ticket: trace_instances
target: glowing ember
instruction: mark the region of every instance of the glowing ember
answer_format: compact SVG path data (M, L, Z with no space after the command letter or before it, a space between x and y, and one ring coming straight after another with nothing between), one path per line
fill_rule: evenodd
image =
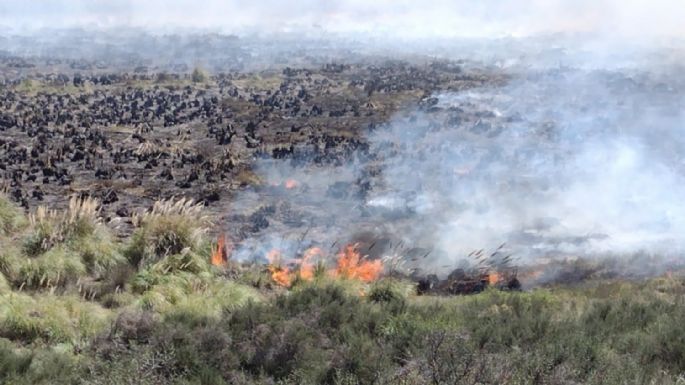
M299 186L299 184L296 180L292 179L287 179L284 183L284 187L287 189L291 189L295 188Z
M227 265L229 252L226 242L226 238L223 234L218 237L216 248L212 248L211 260L211 264L215 266L223 266Z
M357 244L345 246L342 251L338 254L338 263L334 275L347 278L358 279L364 282L370 282L376 280L380 275L383 269L382 261L378 260L368 261L370 260L363 260L357 249Z

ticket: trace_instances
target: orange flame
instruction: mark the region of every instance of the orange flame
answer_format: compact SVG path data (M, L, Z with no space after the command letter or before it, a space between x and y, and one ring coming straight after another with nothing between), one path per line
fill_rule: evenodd
M497 272L493 272L488 274L488 282L490 285L494 285L498 283L500 280L500 276Z
M226 239L224 234L221 234L218 238L216 248L212 248L211 264L215 266L225 266L228 261L229 249L226 243Z
M286 267L269 266L269 271L271 272L272 278L275 282L281 286L288 287L292 284L292 277L288 268Z
M312 259L317 256L322 256L323 252L321 248L317 247L313 247L307 250L306 250L302 258L299 272L300 278L306 280L310 280L314 278L314 264L312 263Z
M281 251L277 249L272 249L267 253L266 257L269 262L268 270L271 272L271 276L274 281L278 284L285 287L289 287L292 282L292 277L288 268L281 265L281 261L282 257Z
M304 252L302 259L292 261L299 264L299 269L293 270L282 264L282 253L276 249L272 250L267 253L266 257L269 262L268 269L274 282L285 287L290 287L296 278L307 280L312 280L314 277L315 265L313 261L314 258L324 256L323 250L318 247L312 247ZM363 258L358 251L356 243L344 247L338 255L337 265L335 269L329 271L329 274L334 277L340 277L360 280L364 282L370 282L378 279L383 269L383 263L379 260L368 261Z
M370 282L376 280L380 275L383 269L382 261L378 260L369 261L363 259L357 249L357 244L353 244L345 246L338 255L337 268L334 273L335 276L341 276L347 278L358 279L364 282Z

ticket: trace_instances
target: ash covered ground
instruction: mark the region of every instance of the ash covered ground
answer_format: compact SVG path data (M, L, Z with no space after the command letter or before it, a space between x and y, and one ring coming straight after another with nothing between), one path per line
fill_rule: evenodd
M538 41L504 49L503 41L490 43L490 56L471 43L439 53L370 48L356 43L282 40L277 42L229 36L171 38L129 37L135 44L107 45L109 35L77 44L71 35L37 43L29 37L5 39L0 57L0 178L6 193L30 212L38 206L65 207L71 195L98 197L108 224L122 235L130 233L131 214L149 209L156 200L184 196L204 203L214 219L214 235L226 234L234 246L233 259L264 262L266 253L274 248L293 258L314 245L331 251L352 241L371 258L396 257L406 273L446 273L472 263L474 252L493 254L491 264L544 265L559 259L600 257L631 262L608 265L626 275L656 274L680 265L685 230L683 104L684 86L677 65L634 63L586 66L578 54L558 49L540 49Z

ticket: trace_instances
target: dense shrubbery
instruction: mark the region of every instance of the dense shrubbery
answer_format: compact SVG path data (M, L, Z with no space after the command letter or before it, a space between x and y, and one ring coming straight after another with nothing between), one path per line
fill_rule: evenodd
M659 278L644 282L601 282L583 287L546 289L520 293L490 291L466 297L416 297L411 283L389 278L367 285L357 281L318 276L311 282L297 281L289 291L274 288L261 268L254 266L228 272L209 265L210 244L203 235L208 224L198 208L187 201L159 203L152 212L137 218L137 227L130 240L118 243L98 221L95 201L74 201L66 212L41 212L27 220L10 203L0 199L0 383L21 384L324 384L575 384L685 384L685 282L681 279Z

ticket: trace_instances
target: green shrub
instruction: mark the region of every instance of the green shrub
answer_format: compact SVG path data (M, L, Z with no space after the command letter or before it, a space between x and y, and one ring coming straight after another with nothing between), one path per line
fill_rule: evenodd
M0 337L0 380L7 381L8 379L23 375L27 372L31 364L33 356L30 353L18 351L9 340Z

